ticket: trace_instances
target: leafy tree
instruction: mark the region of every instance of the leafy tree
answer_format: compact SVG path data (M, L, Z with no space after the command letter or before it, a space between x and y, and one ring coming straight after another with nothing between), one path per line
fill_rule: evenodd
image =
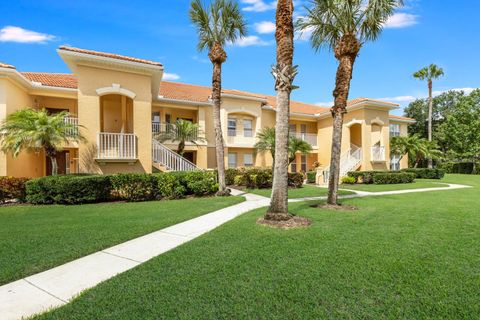
M212 86L213 117L214 121L215 133L216 156L219 182L219 190L218 195L223 195L227 192L225 180L225 170L224 149L220 115L222 82L221 75L222 64L227 60L227 55L224 48L227 43L233 43L246 35L247 30L246 23L237 2L230 0L214 0L209 7L205 7L200 0L193 0L189 11L190 19L196 27L199 39L198 44L199 51L208 50L208 56L213 65Z
M192 143L196 145L200 142L206 142L206 139L202 137L204 133L200 130L199 125L188 120L178 119L173 127L165 132L159 133L155 138L161 142L170 141L174 142L178 142L177 153L183 157L186 143Z
M61 112L50 116L45 109L41 110L36 110L28 108L20 110L9 115L7 117L0 127L0 145L3 152L12 153L15 158L23 151L38 151L43 150L46 156L50 159L52 166L52 175L57 175L58 171L58 167L56 157L57 153L62 150L63 146L71 141L76 142L86 141L75 125L65 122L65 118L70 114L66 112Z
M266 127L261 130L257 135L258 142L254 146L257 152L261 153L268 152L271 154L273 161L275 158L275 140L276 132L275 128L270 128ZM288 146L288 165L290 165L295 159L297 151L303 154L307 154L312 151L312 146L307 142L301 139L294 136L290 136Z
M390 149L391 155L400 155L402 159L404 155L409 155L409 161L415 168L419 165L421 161L428 157L435 159L441 157L442 153L436 149L436 144L427 140L427 139L422 138L418 135L414 135L410 136L405 136L393 137L390 142Z
M327 203L333 205L337 205L340 170L341 145L344 114L347 112L347 104L355 60L365 42L376 40L380 35L387 20L394 12L397 7L403 5L403 0L313 0L313 8L307 8L306 17L298 19L298 29L302 31L311 30L311 43L314 49L328 48L334 51L335 58L339 61L337 69L335 88L333 92L334 100L334 105L332 109L333 123L332 148L331 156L329 188Z
M448 145L451 151L455 152L459 158L470 159L474 164L473 173L476 173L477 168L475 166L476 161L480 158L480 89L477 89L468 96L462 97L448 116L440 128L440 130L445 136L445 141Z
M413 74L414 77L421 80L427 80L428 86L428 90L429 94L428 103L428 141L432 142L432 137L433 107L433 80L437 79L444 75L443 69L434 64L432 64L427 67L425 67L418 71ZM428 167L431 168L433 167L432 159L428 158Z
M272 74L275 79L275 89L277 93L276 100L276 139L272 191L270 205L265 216L265 220L290 220L292 217L288 212L288 164L289 120L290 98L291 91L296 87L292 84L297 73L297 67L293 65L294 43L294 33L293 16L294 6L292 0L278 0L276 12L276 30L275 35L277 47L276 50L276 64L272 68Z

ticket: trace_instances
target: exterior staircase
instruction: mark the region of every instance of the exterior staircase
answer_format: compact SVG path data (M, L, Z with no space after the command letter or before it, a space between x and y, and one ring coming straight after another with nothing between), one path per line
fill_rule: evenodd
M347 176L348 172L357 170L360 166L362 161L363 152L361 148L351 143L349 150L341 156L340 163L340 178ZM328 184L329 179L330 175L330 167L327 167L323 170L317 172L317 183L324 184Z
M184 158L167 147L156 140L154 138L152 141L152 158L154 166L161 171L194 171L201 170L195 164Z

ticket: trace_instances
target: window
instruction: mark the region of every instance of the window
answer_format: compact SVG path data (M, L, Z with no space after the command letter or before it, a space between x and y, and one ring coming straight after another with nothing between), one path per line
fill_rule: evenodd
M236 136L236 119L234 118L229 118L228 121L228 136Z
M390 137L396 137L400 136L400 125L398 124L390 124Z
M291 172L295 173L296 171L297 173L297 167L296 158L291 164Z
M65 174L69 174L71 173L70 164L70 152L66 152L65 155L65 161L66 165L65 170Z
M167 123L171 123L171 115L169 114L165 114L165 122Z
M301 158L301 170L302 172L306 172L307 170L307 157L306 155L302 155Z
M390 170L393 171L399 171L400 169L400 159L401 159L400 155L392 155L390 161Z
M237 166L237 154L235 153L228 153L228 167L231 168L236 168Z
M152 115L152 122L156 123L160 123L160 113L158 112L153 112Z
M252 137L253 135L253 121L249 119L245 119L243 120L244 132L244 136L247 137Z
M253 154L244 154L244 166L247 167L252 167L253 165Z
M301 124L300 126L301 138L304 142L306 140L306 136L307 128L306 124Z
M295 135L296 133L296 125L294 124L290 124L289 126L289 130L291 135Z

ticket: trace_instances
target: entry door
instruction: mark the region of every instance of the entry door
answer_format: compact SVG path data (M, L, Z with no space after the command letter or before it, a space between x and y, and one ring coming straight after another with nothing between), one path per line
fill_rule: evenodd
M58 174L68 174L67 169L69 167L69 163L68 162L70 157L69 151L60 151L62 152L58 152L56 157L57 161L58 169ZM52 168L51 161L49 157L46 157L46 175L48 176L52 175Z

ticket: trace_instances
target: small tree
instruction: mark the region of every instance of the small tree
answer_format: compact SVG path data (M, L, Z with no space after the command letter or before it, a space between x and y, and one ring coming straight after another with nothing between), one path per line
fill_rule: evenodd
M402 159L404 155L408 154L410 161L416 169L421 161L427 158L437 159L442 156L441 152L437 150L436 144L425 139L420 137L419 135L413 135L410 136L393 137L390 142L390 151L392 155L400 155Z
M177 152L180 156L184 157L184 151L186 143L192 143L196 145L200 142L201 143L206 142L206 138L203 138L204 133L200 130L199 125L188 120L178 119L175 123L174 127L168 129L164 132L159 133L156 138L159 142L163 142L167 141L178 142Z
M61 112L54 115L49 115L45 109L41 110L35 110L30 108L17 111L7 116L7 117L0 127L0 143L2 151L12 153L15 158L24 150L31 151L37 151L44 150L46 156L50 159L52 166L52 175L57 175L58 171L58 167L56 157L57 153L62 150L62 146L72 141L76 142L85 141L85 139L74 125L66 122L65 119L70 114L66 112Z
M428 141L432 142L432 134L433 112L433 80L438 78L444 75L443 69L434 64L432 64L427 67L425 67L418 71L413 74L414 77L421 80L427 80L428 84L428 90L429 94L428 103ZM432 159L428 158L428 167L432 168L433 164Z
M312 151L312 146L307 142L299 138L290 135L288 148L289 150L289 165L294 161L296 157L296 153L299 152L303 155L307 155L308 153Z

